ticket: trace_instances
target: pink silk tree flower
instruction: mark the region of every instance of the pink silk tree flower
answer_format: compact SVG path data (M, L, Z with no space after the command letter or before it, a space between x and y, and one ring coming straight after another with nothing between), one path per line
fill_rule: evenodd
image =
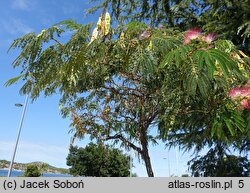
M232 88L229 92L229 96L230 98L234 98L241 97L242 98L250 96L250 87L246 86L242 86L244 87L238 87Z
M184 39L184 43L185 45L190 43L191 41L192 40L197 39L201 34L201 29L197 28L195 28L188 30L185 34Z
M241 107L245 109L249 109L250 108L249 101L247 99L243 99L242 101L241 99L240 105L241 103Z
M204 41L210 44L211 43L215 40L215 34L214 33L210 33L205 36L203 38Z
M250 87L246 85L242 87L236 87L231 89L229 92L228 96L234 101L240 101L240 107L244 109L249 109L250 107L250 100L249 102L250 96Z
M232 88L229 92L228 96L231 98L234 98L241 97L241 87L234 87L236 88Z
M250 88L246 86L242 86L244 87L241 87L241 96L244 97L250 96Z

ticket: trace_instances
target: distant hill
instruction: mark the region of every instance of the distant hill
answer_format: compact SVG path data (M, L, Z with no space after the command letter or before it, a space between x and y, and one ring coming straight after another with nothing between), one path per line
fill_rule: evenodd
M69 170L64 168L58 168L50 165L46 163L37 161L38 162L24 163L20 163L14 162L13 167L16 170L20 170L24 171L26 169L27 165L32 164L37 165L43 173L49 173L64 174L68 174L69 172ZM9 168L10 162L11 161L4 160L0 160L0 168L5 169Z

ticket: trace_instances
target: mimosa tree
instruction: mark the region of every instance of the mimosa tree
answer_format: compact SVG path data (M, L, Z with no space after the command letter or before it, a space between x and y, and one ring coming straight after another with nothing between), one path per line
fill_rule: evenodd
M192 29L186 32L179 31L174 28L167 28L162 25L158 27L151 27L143 23L135 21L110 27L110 15L104 10L96 26L89 24L83 25L71 20L64 21L44 30L40 34L30 33L14 41L10 49L20 48L20 54L13 63L14 67L22 66L22 71L19 77L7 81L7 86L22 78L24 83L20 93L30 93L31 99L36 99L42 93L47 96L57 93L62 95L60 106L64 117L70 116L72 120L72 130L74 137L83 138L86 134L102 143L111 141L129 149L133 149L144 162L149 176L154 176L153 170L148 149L150 143L157 144L157 140L167 141L171 144L182 144L187 148L195 147L199 150L206 145L211 145L215 143L234 144L239 147L250 138L249 125L249 104L249 94L235 101L229 93L232 88L244 86L248 88L249 78L249 57L235 47L231 41L216 39L214 34L203 32L199 29ZM73 31L71 38L67 41L60 39L61 35L68 31ZM243 100L244 105L240 105Z

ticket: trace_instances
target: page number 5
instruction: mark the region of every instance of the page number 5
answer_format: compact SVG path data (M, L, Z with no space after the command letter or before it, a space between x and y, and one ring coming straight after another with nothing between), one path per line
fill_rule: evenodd
M238 186L239 188L243 188L244 186L244 180L239 180L238 182Z

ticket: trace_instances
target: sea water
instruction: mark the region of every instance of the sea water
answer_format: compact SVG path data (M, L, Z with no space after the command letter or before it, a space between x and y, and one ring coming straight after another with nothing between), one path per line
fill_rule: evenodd
M44 173L43 172L42 177L69 177L72 175L66 174L60 174L48 173ZM21 176L23 175L23 171L13 170L12 173L12 175L10 176L14 177ZM5 177L7 177L8 171L9 170L0 170L0 176Z

